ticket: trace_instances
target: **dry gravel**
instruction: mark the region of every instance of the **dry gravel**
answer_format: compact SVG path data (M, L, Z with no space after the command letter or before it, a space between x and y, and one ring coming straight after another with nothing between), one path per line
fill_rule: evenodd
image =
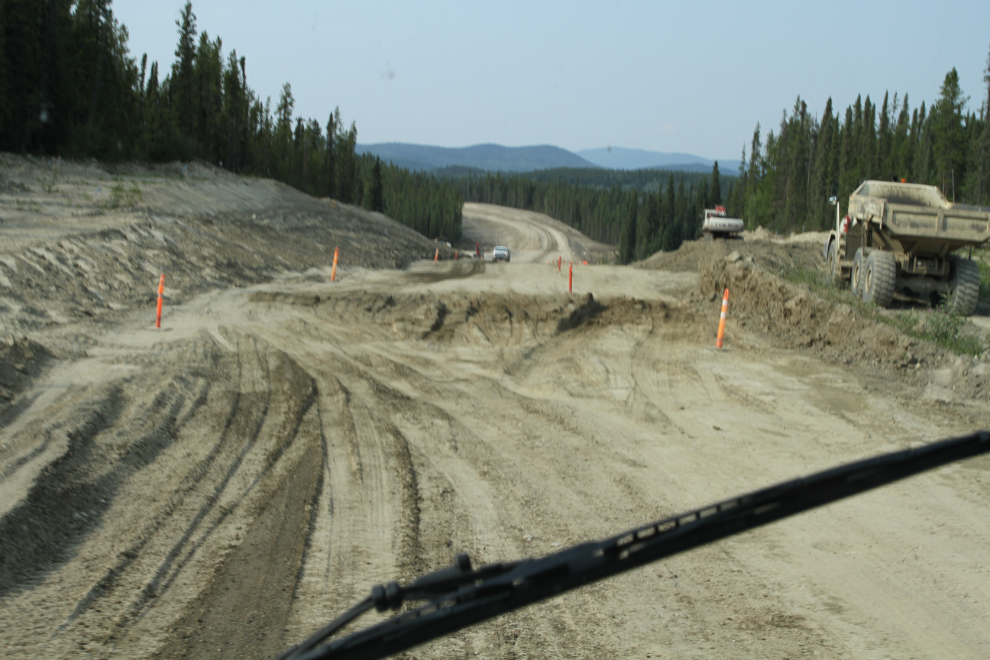
M473 204L465 213L465 237L504 241L514 250L511 264L465 259L432 264L434 245L384 217L310 198L268 181L239 179L201 166L106 170L94 164L63 165L58 193L40 189L41 162L4 155L0 161L0 304L0 649L5 657L271 657L365 596L371 585L440 568L464 550L478 563L542 554L837 463L988 427L986 363L956 360L931 346L910 346L776 275L782 263L817 264L814 246L755 238L731 247L702 240L636 268L575 265L574 294L567 294L567 262L606 250L535 214ZM990 568L990 458L979 458L680 556L453 635L408 653L413 658L667 657L983 658L990 655ZM143 190L135 208L104 209L90 192L118 178ZM721 288L734 291L726 351L713 350ZM152 328L157 273L169 277L163 328ZM332 246L344 249L337 283L328 281ZM903 366L904 350L924 358L916 369Z

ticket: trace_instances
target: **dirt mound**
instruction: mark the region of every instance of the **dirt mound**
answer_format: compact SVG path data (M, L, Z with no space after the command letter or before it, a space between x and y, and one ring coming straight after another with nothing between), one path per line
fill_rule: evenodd
M769 335L788 348L813 348L834 362L855 366L879 377L895 373L905 382L928 388L927 394L933 398L955 399L959 396L987 399L990 395L986 385L987 365L971 359L954 355L932 343L907 336L890 325L868 318L847 304L834 304L816 295L809 286L792 284L748 259L742 259L736 254L722 255L720 250L711 250L702 260L698 291L715 312L727 287L730 292L730 316L742 327Z
M67 161L57 165L39 159L1 154L0 163L0 219L5 229L0 239L0 333L33 331L64 325L72 321L105 317L121 310L146 307L152 315L159 273L166 273L166 303L174 306L205 290L250 285L290 274L307 272L320 278L327 277L335 246L340 248L340 268L402 268L415 259L433 256L436 245L415 232L382 215L327 200L314 199L276 182L257 180L248 185L243 179L203 163L157 165L76 163Z
M741 240L702 239L684 242L678 250L671 252L660 252L633 266L639 268L680 272L696 272L700 270L704 262L713 257L727 257L735 253L739 257L734 257L755 265L770 272L780 272L794 268L817 269L822 262L821 245L817 240L788 242L784 241L752 239Z

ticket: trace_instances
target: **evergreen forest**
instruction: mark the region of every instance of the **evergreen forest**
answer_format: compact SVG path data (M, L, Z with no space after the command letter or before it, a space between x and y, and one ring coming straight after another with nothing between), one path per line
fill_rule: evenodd
M789 115L785 111L778 129L763 136L757 124L749 150L749 161L744 147L739 181L728 201L729 210L747 220L747 226L761 225L779 231L826 229L834 223L834 211L828 206L828 197L835 195L844 203L862 180L870 179L919 183L936 185L949 201L990 206L990 56L983 74L987 88L981 90L978 112L966 110L967 103L955 67L946 74L937 99L930 106L910 107L907 93L901 98L885 93L879 106L868 97L859 97L843 112L838 112L829 97L822 118L810 116L805 101L798 97Z
M143 56L139 62L129 55L127 29L114 18L111 0L0 0L0 150L74 158L96 158L109 161L136 160L151 162L200 159L233 172L276 179L312 195L331 198L382 212L428 236L444 235L454 240L460 236L462 202L454 187L440 180L379 163L373 156L355 154L357 127L343 125L339 109L329 112L325 124L295 116L291 86L286 82L273 109L270 97L263 101L247 84L247 61L234 50L224 52L221 38L199 31L191 2L185 4L176 25L178 34L174 61L167 70Z

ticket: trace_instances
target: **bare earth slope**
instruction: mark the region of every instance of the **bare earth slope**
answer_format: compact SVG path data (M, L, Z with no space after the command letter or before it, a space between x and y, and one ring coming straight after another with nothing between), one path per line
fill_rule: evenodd
M567 294L567 261L592 245L539 215L478 205L465 209L465 237L497 236L514 250L511 264L465 259L432 264L432 245L384 218L310 199L272 184L204 172L199 182L161 173L161 198L152 209L152 182L132 220L101 218L6 244L2 321L10 338L0 348L0 374L8 395L0 433L0 649L5 657L271 657L368 594L371 585L443 567L461 550L478 563L537 555L837 463L988 426L986 362L956 362L932 347L910 347L926 360L907 374L900 339L863 326L760 265L778 259L813 259L750 240L743 259L729 260L718 242L700 249L696 267L680 271L575 265L573 294ZM409 658L670 657L982 658L990 655L990 568L990 459L975 459L640 570L414 649ZM191 282L168 302L162 330L152 328L155 273L172 267ZM728 283L737 292L725 352L712 350L719 303L710 294ZM1 233L15 224L19 196L38 195L18 189L0 196ZM335 243L347 256L333 284L326 269ZM970 384L953 392L943 381L953 369ZM210 207L233 188L248 201ZM861 357L870 341L885 349L881 361ZM100 173L81 173L77 185L93 187ZM561 272L547 263L559 253L566 262ZM204 210L187 200L200 189ZM391 266L427 254L401 271Z

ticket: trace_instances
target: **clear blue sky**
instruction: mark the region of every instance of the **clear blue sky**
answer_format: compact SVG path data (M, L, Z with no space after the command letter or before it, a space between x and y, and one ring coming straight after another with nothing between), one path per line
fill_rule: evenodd
M199 31L222 37L225 56L232 47L247 60L248 83L262 98L272 96L273 108L284 81L291 83L298 115L324 122L336 105L347 122L356 121L360 143L403 142L455 147L488 142L512 146L551 144L572 150L609 146L691 153L708 158L737 159L759 121L765 130L778 127L783 109L790 109L799 94L819 116L829 95L841 110L863 93L879 104L885 91L909 94L911 107L935 100L946 72L956 66L971 109L979 111L987 92L983 77L990 45L990 1L808 2L539 2L315 1L200 0L192 3ZM115 16L129 28L131 54L138 59L144 52L166 72L173 62L181 0L114 0Z

